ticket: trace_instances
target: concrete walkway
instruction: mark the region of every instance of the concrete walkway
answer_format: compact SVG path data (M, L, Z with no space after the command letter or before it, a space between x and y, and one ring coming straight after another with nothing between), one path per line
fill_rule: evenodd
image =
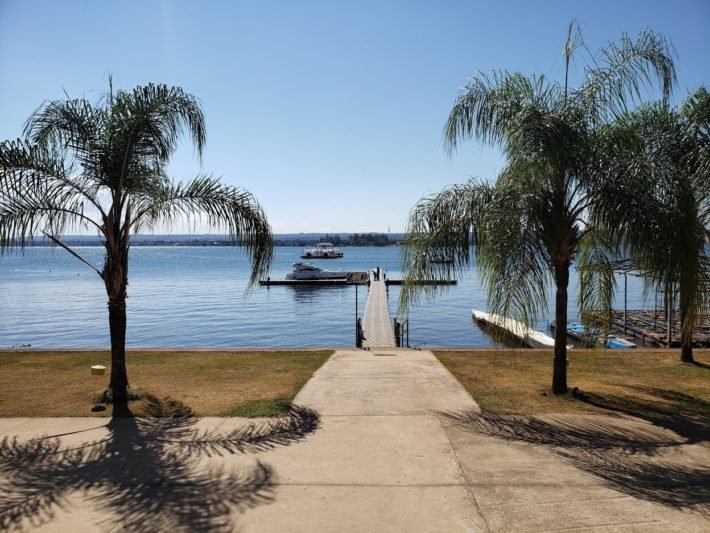
M685 458L687 467L710 466L707 442L688 446L676 435L643 422L594 417L554 417L528 424L485 417L460 385L429 351L384 349L369 351L338 351L309 381L295 401L306 408L291 417L290 423L233 419L118 421L108 428L104 419L0 419L0 433L19 437L16 443L5 441L0 449L0 529L7 526L12 512L21 528L46 531L106 531L123 529L239 531L430 532L487 531L710 531L707 487L687 487L699 497L687 512L658 503L659 495L652 493L642 499L598 476L604 465L563 456L550 446L533 446L518 438L547 424L554 429L542 432L562 443L577 438L592 451L598 443L603 458L609 443L591 439L592 429L615 441L643 440L645 457L651 442ZM39 435L60 435L62 452L56 447L57 439L28 440ZM659 452L663 466L679 458Z

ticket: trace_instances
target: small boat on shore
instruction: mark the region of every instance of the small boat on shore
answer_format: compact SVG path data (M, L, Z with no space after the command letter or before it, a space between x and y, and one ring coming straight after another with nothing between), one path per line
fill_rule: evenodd
M323 242L324 243L319 243L314 246L304 247L303 253L300 257L304 259L333 259L342 258L344 255L342 251L331 243Z
M286 275L286 280L345 280L349 274L348 272L322 269L309 263L301 262L293 263L294 271Z
M593 328L586 327L583 323L575 322L568 322L566 329L567 335L581 343L582 345L591 347L595 345L602 344L604 348L617 349L625 349L636 348L636 344L626 338L617 335L613 333L608 334L600 338L597 331ZM552 324L553 330L556 324Z
M516 338L528 347L537 348L554 348L554 339L539 331L533 329L518 321L495 314L473 309L472 314L473 318L480 323L501 330L506 334L510 335Z

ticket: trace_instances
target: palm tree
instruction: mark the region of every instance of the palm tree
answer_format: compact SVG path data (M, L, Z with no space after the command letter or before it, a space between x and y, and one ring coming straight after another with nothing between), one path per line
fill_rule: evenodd
M589 190L602 171L595 157L598 131L623 110L627 101L637 101L656 78L668 99L676 76L669 42L650 31L643 31L634 42L624 35L618 44L607 44L585 71L584 81L576 88L569 88L567 74L573 51L584 44L574 22L569 25L565 50L566 64L564 85L540 76L529 77L504 71L474 75L457 99L444 128L445 143L451 154L462 140L473 137L502 148L508 162L493 186L475 180L420 201L410 214L403 265L407 280L400 304L404 307L422 287L412 282L418 278L447 277L449 270L428 260L436 253L453 258L455 273L459 274L471 261L470 245L474 244L478 267L489 293L489 306L495 312L531 324L546 306L546 290L552 283L555 288L555 310L556 324L552 387L554 394L567 393L566 338L569 268L578 251L592 250L605 237L584 222L592 205Z
M617 159L620 164L610 166L609 179L602 181L597 194L596 224L606 226L614 234L617 245L627 253L632 265L642 273L648 291L658 287L666 291L668 309L672 309L674 295L677 290L681 325L681 361L693 363L692 334L698 315L710 309L710 259L706 245L710 235L710 94L705 87L700 87L678 109L672 110L662 102L643 106L621 118L615 129L630 132L632 141L626 145L625 156Z
M187 132L201 158L206 137L204 115L196 98L177 87L149 84L129 91L110 91L95 104L82 98L52 101L44 104L29 118L25 126L25 139L0 143L0 248L0 252L24 247L29 240L42 234L80 260L100 276L107 291L111 345L111 370L109 387L114 397L114 416L127 414L127 378L125 353L126 309L130 239L133 233L171 223L178 219L199 220L228 233L235 244L242 245L249 252L252 264L250 287L269 269L273 251L271 230L263 211L250 193L221 183L214 177L202 175L186 183L174 183L166 176L166 166L183 132ZM65 231L79 228L93 230L100 236L106 252L103 267L96 267L63 242L61 236Z

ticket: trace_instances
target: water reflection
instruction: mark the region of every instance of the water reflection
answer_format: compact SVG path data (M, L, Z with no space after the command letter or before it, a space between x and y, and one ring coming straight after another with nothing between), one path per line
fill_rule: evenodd
M311 285L301 285L297 286L289 286L283 287L293 295L293 299L295 303L304 304L311 304L320 301L326 304L336 298L340 299L343 295L343 291L349 290L350 287L343 285L327 285L323 286ZM272 287L271 290L276 290L281 289Z

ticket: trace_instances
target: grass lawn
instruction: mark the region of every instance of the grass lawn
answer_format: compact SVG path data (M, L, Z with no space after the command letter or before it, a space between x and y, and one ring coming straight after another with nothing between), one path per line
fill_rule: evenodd
M131 410L138 415L172 415L189 412L198 416L265 416L278 415L288 408L290 402L311 376L332 355L332 351L146 351L128 351L127 360L129 383L145 394L145 398L131 403ZM86 352L22 351L0 352L0 417L81 416L109 416L111 409L97 413L91 412L93 395L107 386L110 369L110 355L108 351ZM90 366L101 363L107 367L106 376L90 376Z
M693 350L697 366L679 363L679 349L661 350L569 350L568 384L570 388L579 387L579 393L556 398L549 393L552 376L552 355L550 351L518 349L517 350L435 351L435 354L470 393L484 412L501 414L588 413L613 411L631 413L650 410L662 414L710 415L710 350Z

